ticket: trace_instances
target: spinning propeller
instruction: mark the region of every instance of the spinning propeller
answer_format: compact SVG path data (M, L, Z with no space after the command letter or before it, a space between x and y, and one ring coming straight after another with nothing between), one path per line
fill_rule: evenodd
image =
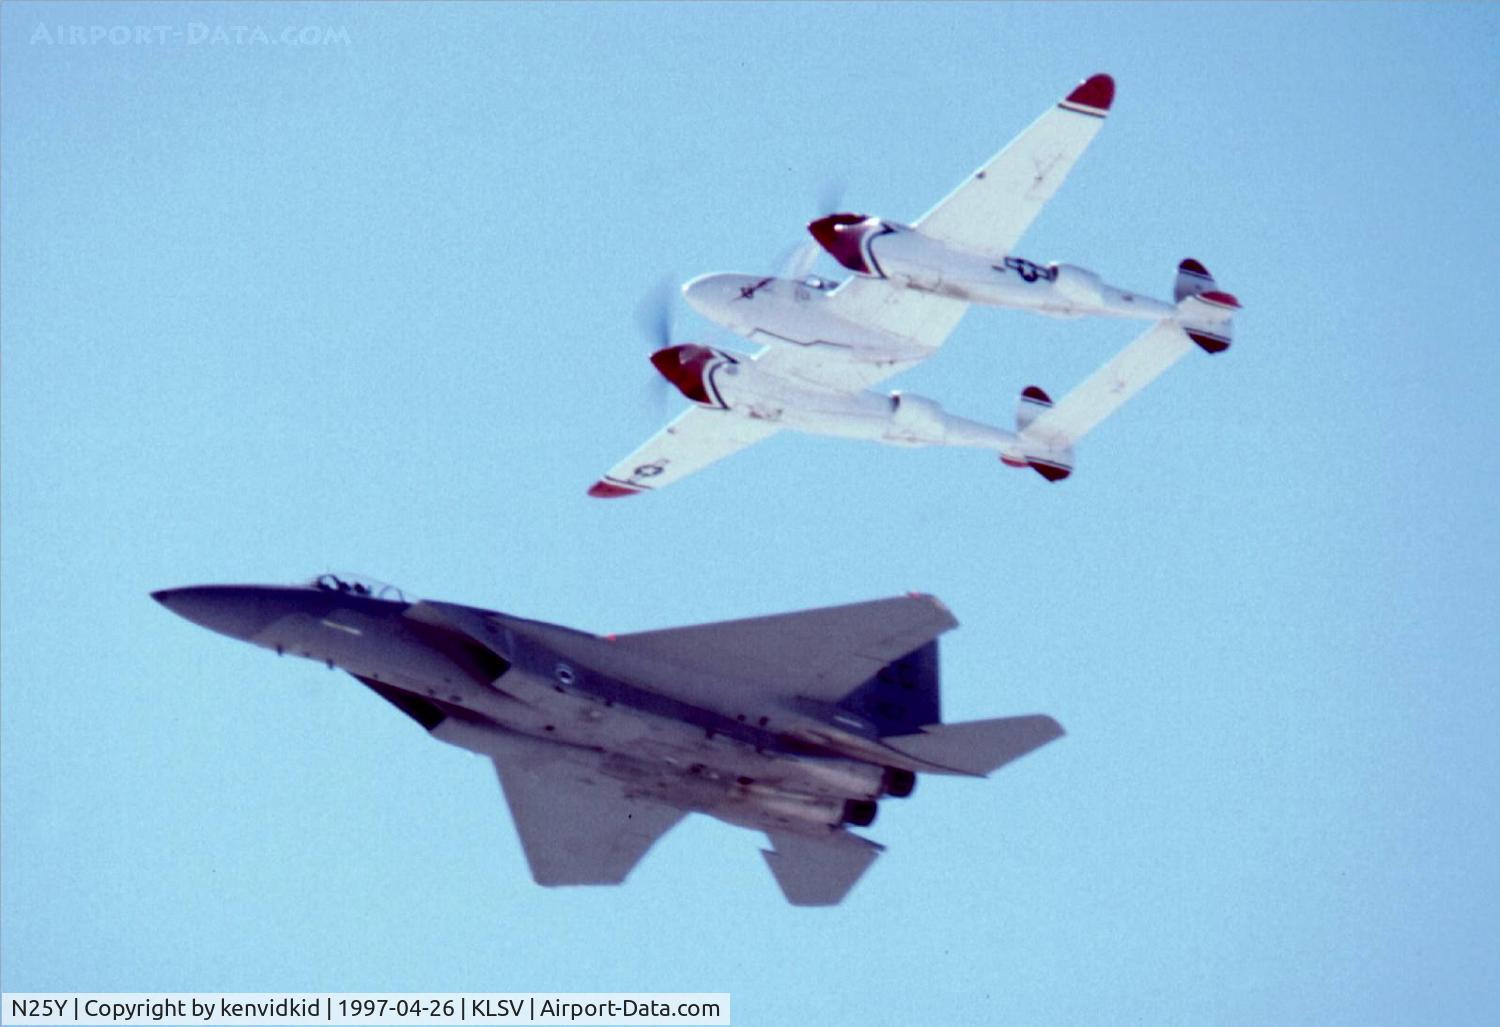
M659 415L665 416L670 385L676 385L680 392L695 372L689 367L705 359L710 348L696 344L679 344L675 339L675 315L679 289L674 276L665 276L645 292L635 308L634 318L638 331L652 345L651 362L658 372L649 383L653 405ZM823 249L814 238L782 251L775 274L746 289L748 299L755 290L771 283L777 277L799 280L808 277ZM818 209L824 212L839 209L845 189L844 181L831 179L824 183L817 196ZM719 329L720 333L727 336L729 332Z
M670 275L662 278L644 294L634 310L634 318L638 329L652 346L651 359L656 364L656 356L673 345L676 300L678 292L675 277ZM658 418L666 416L671 385L660 373L652 375L647 385L653 407Z
M803 279L811 273L822 248L816 240L810 239L784 251L779 261L779 276L796 280ZM840 179L831 179L824 182L818 194L818 217L841 209L843 195L846 190L846 183Z

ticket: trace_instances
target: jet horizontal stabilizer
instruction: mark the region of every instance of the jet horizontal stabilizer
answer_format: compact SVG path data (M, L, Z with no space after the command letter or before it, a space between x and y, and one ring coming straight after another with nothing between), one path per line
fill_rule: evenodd
M786 833L767 832L775 850L762 850L762 854L788 901L797 906L826 906L838 904L883 850L880 845L844 832L831 834L824 840Z
M957 774L984 776L1066 733L1058 722L1046 715L1022 716L927 726L920 733L883 739L883 743L897 751Z

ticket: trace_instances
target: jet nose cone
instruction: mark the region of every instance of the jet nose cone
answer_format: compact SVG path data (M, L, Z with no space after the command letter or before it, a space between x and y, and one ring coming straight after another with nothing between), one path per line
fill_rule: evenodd
M281 614L267 593L275 590L236 586L197 586L154 591L151 597L172 612L202 627L242 640L250 640Z

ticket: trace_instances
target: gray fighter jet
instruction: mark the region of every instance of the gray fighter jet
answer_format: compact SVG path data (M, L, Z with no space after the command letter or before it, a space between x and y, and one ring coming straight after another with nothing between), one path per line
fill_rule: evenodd
M757 618L605 637L488 610L408 598L394 587L352 576L327 574L297 587L211 585L158 591L152 597L183 618L230 637L341 668L439 739L493 760L534 878L541 885L619 884L659 838L691 811L768 834L773 849L762 852L787 899L798 906L838 904L883 847L848 831L873 823L879 798L911 795L918 772L981 777L1063 734L1053 718L1036 715L940 724L937 637L958 623L937 599L921 594Z

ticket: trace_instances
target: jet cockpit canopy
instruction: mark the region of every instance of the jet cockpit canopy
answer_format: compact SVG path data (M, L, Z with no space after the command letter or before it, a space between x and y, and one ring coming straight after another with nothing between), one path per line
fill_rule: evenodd
M342 572L332 572L322 574L310 581L309 585L320 590L339 592L386 601L406 603L411 601L401 589L393 585L365 575Z

